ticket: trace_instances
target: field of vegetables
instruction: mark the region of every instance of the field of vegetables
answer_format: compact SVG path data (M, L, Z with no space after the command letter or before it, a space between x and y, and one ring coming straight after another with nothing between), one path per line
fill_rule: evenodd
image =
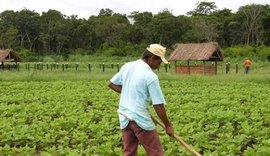
M110 75L105 75L99 79L89 79L77 78L64 80L42 79L40 75L36 77L31 74L29 79L16 79L11 81L7 78L0 81L0 154L5 156L12 155L73 156L82 155L113 156L122 155L121 131L119 127L117 111L119 95L107 88L107 82ZM215 76L188 76L166 79L162 75L161 80L161 86L166 98L168 115L173 123L176 134L180 136L200 153L206 156L234 156L238 155L251 156L270 156L270 150L270 83L269 78L253 77L249 75L242 79L231 77ZM191 154L176 141L168 137L161 128L157 126L166 156L187 156ZM138 155L145 155L144 150L140 146ZM28 73L21 73L29 76Z

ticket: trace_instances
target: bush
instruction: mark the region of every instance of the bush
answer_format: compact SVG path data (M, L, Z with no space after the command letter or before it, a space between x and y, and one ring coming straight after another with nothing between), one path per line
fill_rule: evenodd
M138 53L135 48L131 43L128 43L121 48L122 53L123 54L118 56L137 56L138 54Z
M95 54L97 55L101 55L100 54L107 57L115 56L116 52L117 54L117 49L113 47L111 47L108 43L104 43L100 46L102 47L98 50L97 51Z
M46 56L43 58L43 62L55 62L55 60L50 56Z
M101 52L105 55L104 56L108 57L115 56L119 56L118 53L118 52L117 48L111 47L109 47L105 49Z
M224 56L227 58L241 58L250 57L254 59L252 60L257 59L263 61L270 61L270 47L263 46L255 47L244 45L246 46L237 46L231 47L224 49Z
M270 47L263 46L259 46L261 47L258 47L256 51L258 58L259 59L263 61L267 61L266 60L270 61Z
M18 52L19 57L23 60L21 61L31 62L29 61L34 61L38 60L35 55L34 52L33 52L28 49L22 49L22 50Z
M253 57L255 56L255 52L256 50L251 46L246 45L244 46L240 45L240 46L229 47L229 48L224 49L224 56L227 57L235 58L238 57Z
M76 49L71 51L71 54L74 55L84 55L88 54L88 51L86 49L78 48Z
M68 60L66 61L73 62L90 62L91 55L85 55L78 54L74 55L69 55Z
M43 62L63 62L65 60L63 56L59 55L49 55L44 57L43 58Z

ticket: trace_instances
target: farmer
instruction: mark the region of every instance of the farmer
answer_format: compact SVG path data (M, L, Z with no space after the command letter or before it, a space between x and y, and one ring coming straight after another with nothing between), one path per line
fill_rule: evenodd
M148 106L151 99L155 111L164 124L166 128L166 133L171 136L172 136L174 132L172 125L168 119L164 105L165 101L163 94L160 87L159 80L157 76L152 70L159 68L161 62L168 63L165 57L166 48L158 44L151 44L145 51L141 59L127 63L123 66L119 72L112 77L108 85L111 89L121 94L120 96L119 109L118 109L120 125L122 132L124 151L124 156L136 156L137 152L138 144L141 144L149 156L163 156L163 149L160 142L155 126L152 120L148 108Z
M248 74L250 70L251 62L251 60L247 57L245 61L245 74Z

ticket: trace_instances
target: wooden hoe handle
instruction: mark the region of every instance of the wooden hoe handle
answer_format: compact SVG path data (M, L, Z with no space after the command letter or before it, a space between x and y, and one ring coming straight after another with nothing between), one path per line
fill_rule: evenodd
M172 137L178 141L182 145L194 155L197 156L203 156L200 154L183 140L180 136L178 136L175 134L174 133ZM151 117L154 121L154 122L158 124L164 129L165 129L165 127L163 123L154 117L152 115Z

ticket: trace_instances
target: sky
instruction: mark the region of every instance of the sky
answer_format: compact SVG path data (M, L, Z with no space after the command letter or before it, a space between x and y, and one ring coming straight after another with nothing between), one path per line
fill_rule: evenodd
M23 9L26 9L37 12L38 12L41 16L42 12L46 12L50 9L53 9L59 11L63 14L68 16L75 15L79 18L83 18L87 19L93 15L98 15L100 10L105 8L109 8L115 13L130 15L131 12L136 11L142 12L146 11L155 14L164 10L167 9L172 12L172 14L176 16L181 15L187 15L187 12L194 10L197 6L197 2L201 2L202 0L1 0L0 3L0 13L7 10L19 11ZM236 12L239 8L241 6L252 4L263 4L261 5L270 4L270 0L213 0L211 1L207 0L203 0L207 2L215 2L217 9L222 9L226 8L232 10L232 12Z

